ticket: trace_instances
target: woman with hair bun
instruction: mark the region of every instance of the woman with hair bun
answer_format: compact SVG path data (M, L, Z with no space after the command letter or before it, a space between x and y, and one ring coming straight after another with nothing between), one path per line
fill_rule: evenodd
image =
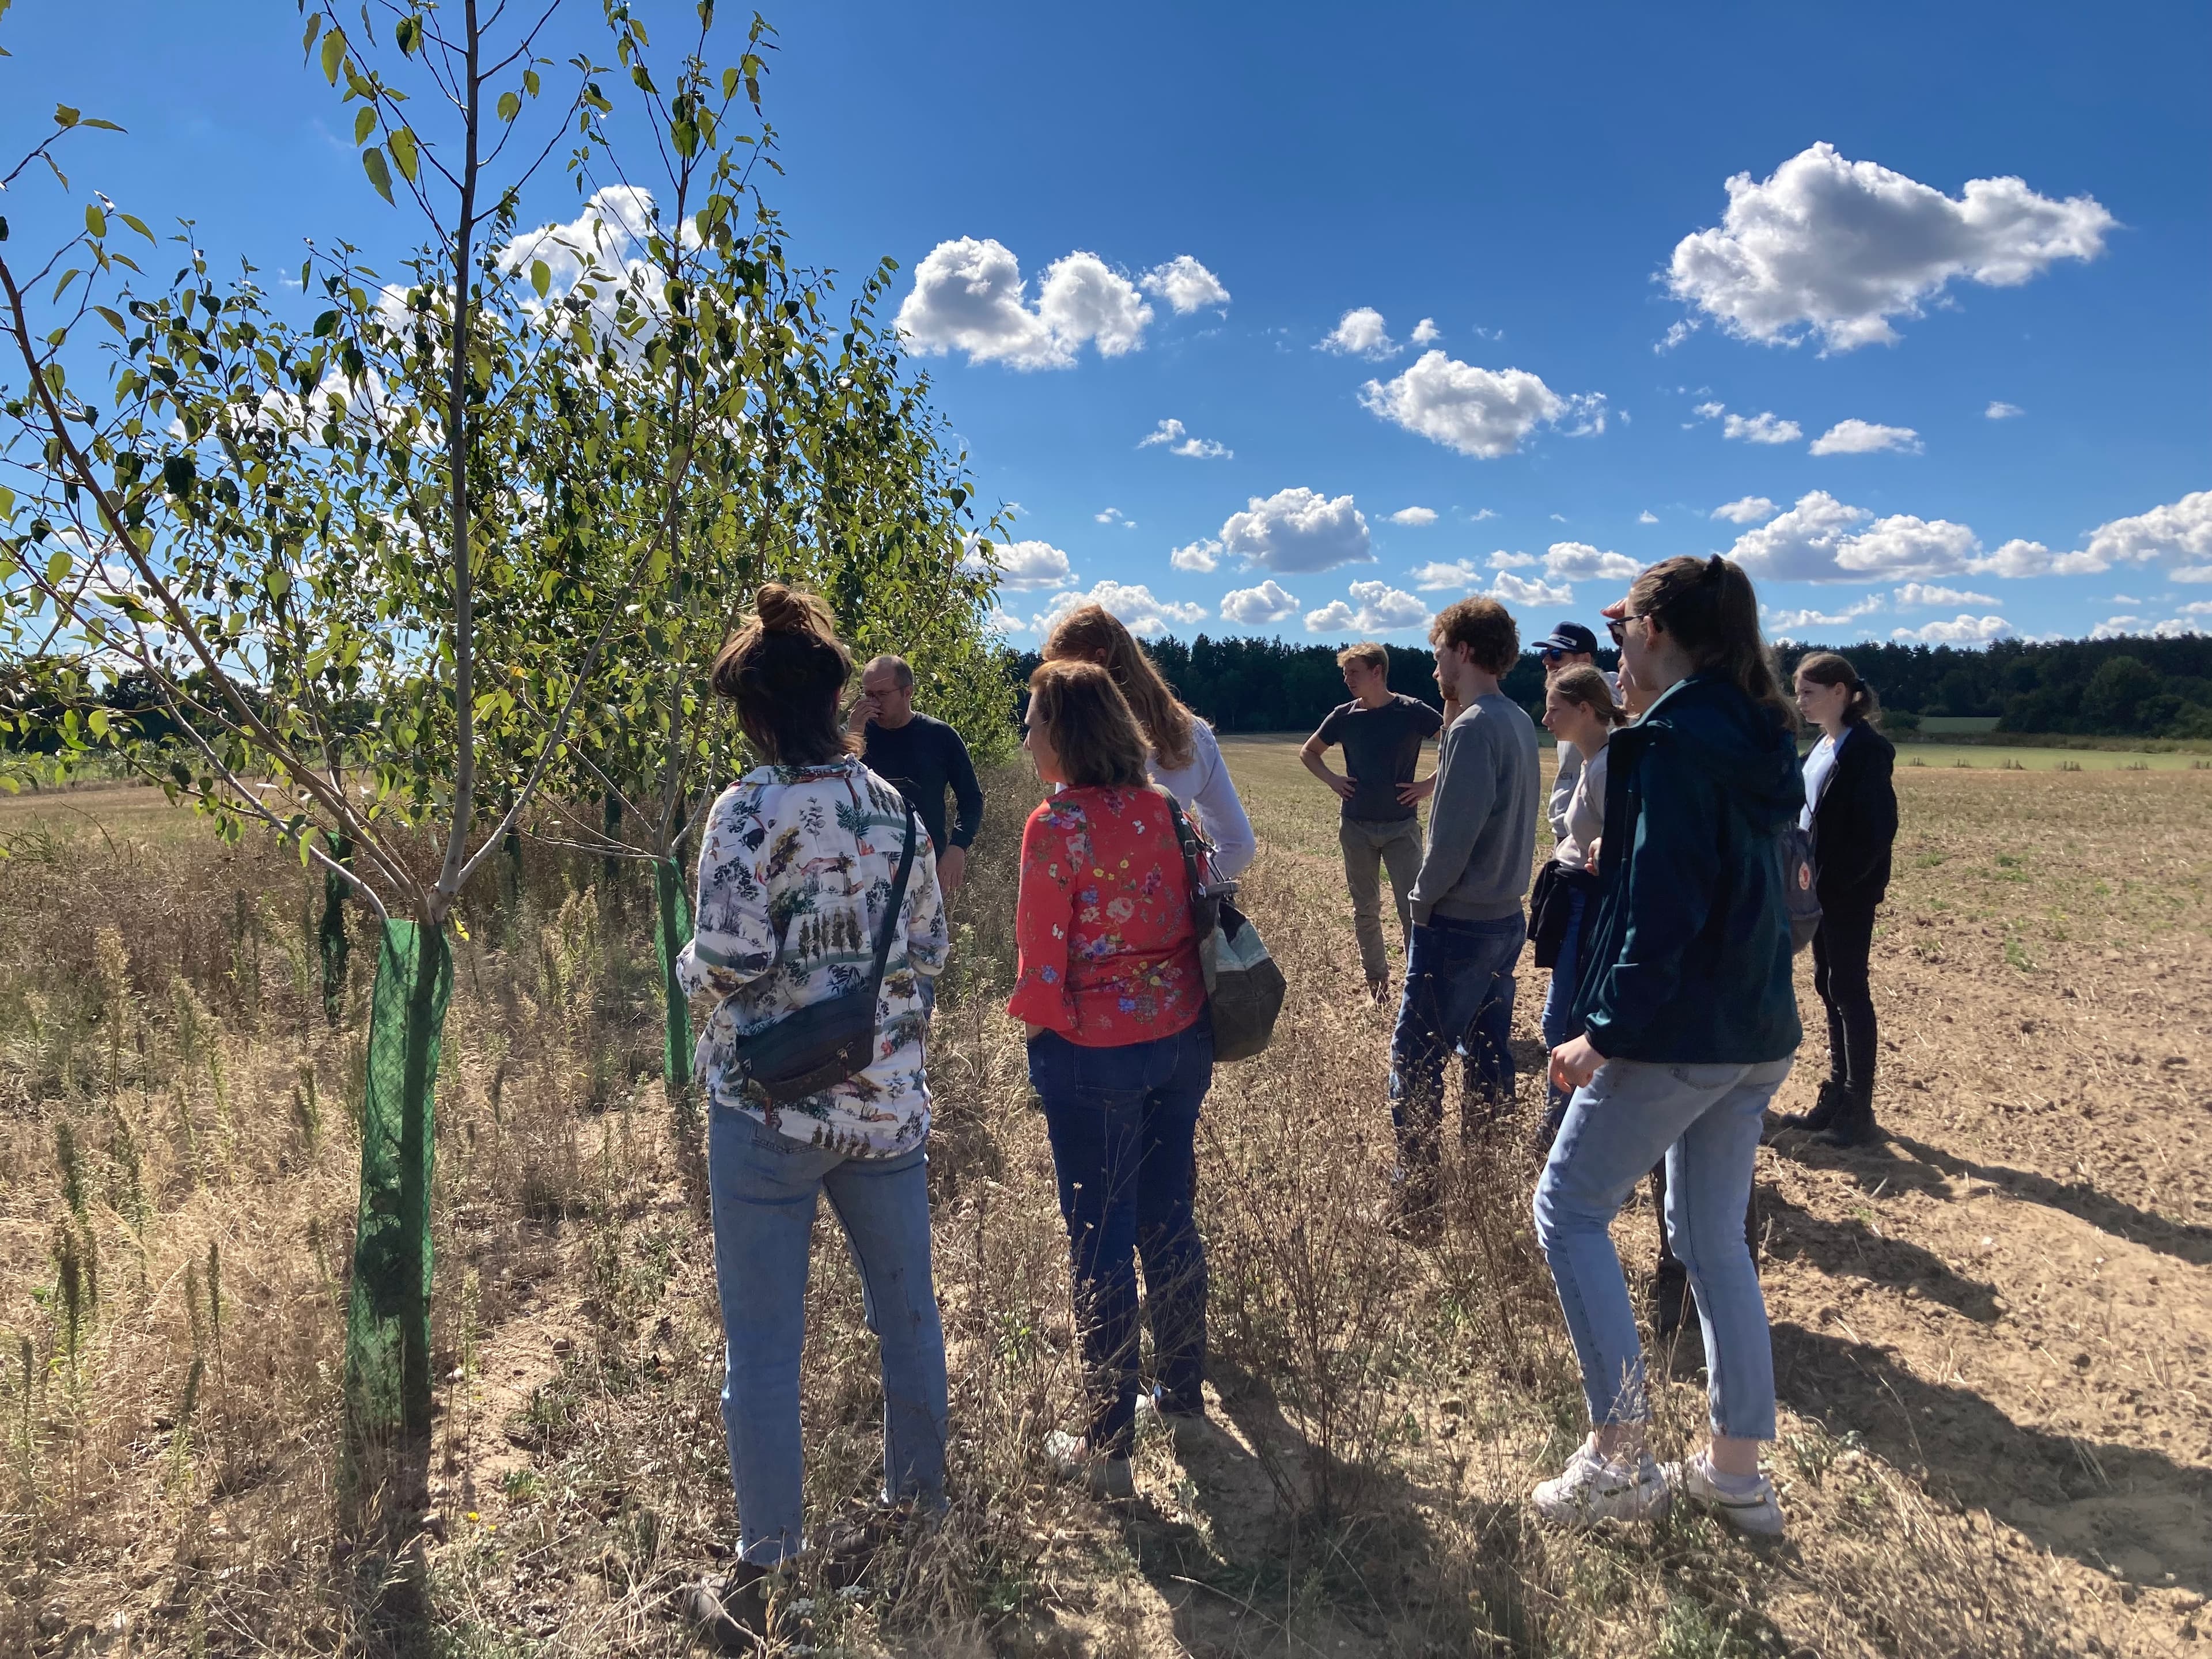
M1801 822L1812 836L1821 919L1813 943L1815 988L1826 1008L1831 1071L1812 1112L1784 1119L1781 1127L1811 1131L1820 1143L1843 1148L1865 1144L1877 1136L1872 1103L1877 1049L1876 1019L1870 992L1869 957L1875 911L1886 895L1899 817L1893 787L1894 748L1874 725L1880 709L1876 693L1846 658L1832 652L1808 654L1796 666L1795 691L1800 712L1823 733L1803 764L1807 799Z
M1042 652L1045 662L1076 660L1092 662L1105 669L1128 703L1146 742L1147 769L1152 781L1176 798L1213 844L1212 867L1217 877L1231 880L1242 874L1256 855L1256 839L1210 726L1179 700L1149 656L1121 622L1101 605L1089 603L1071 611L1052 628Z
M701 854L695 936L678 963L682 983L717 1000L699 1040L696 1070L709 1103L709 1177L716 1273L727 1349L722 1407L741 1531L733 1571L691 1594L690 1613L709 1638L726 1646L767 1640L776 1570L803 1550L800 1378L812 1224L819 1197L828 1196L862 1279L866 1321L880 1340L886 1504L942 1509L948 1395L944 1341L933 1282L925 1150L930 1126L921 984L945 964L948 939L931 844L897 791L852 754L838 713L853 660L821 599L770 582L711 669L714 691L733 701L745 737L764 762L722 793L711 811ZM886 952L875 1006L876 1040L862 1068L798 1099L791 1093L843 1066L808 1049L795 1083L750 1071L766 1034L805 1011L867 987L879 950ZM833 1571L853 1568L882 1529L873 1523L834 1531L826 1542Z

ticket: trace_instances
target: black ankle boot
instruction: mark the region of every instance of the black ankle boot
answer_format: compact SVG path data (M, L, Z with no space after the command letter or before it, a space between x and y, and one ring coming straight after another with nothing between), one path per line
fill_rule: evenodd
M1850 1148L1871 1144L1880 1138L1871 1106L1871 1090L1854 1090L1843 1093L1842 1103L1826 1128L1814 1136L1817 1144L1839 1148Z
M1828 1130L1845 1108L1849 1098L1848 1091L1840 1081L1832 1079L1821 1083L1814 1108L1808 1113L1785 1115L1779 1120L1778 1127L1784 1129L1801 1130L1817 1133Z

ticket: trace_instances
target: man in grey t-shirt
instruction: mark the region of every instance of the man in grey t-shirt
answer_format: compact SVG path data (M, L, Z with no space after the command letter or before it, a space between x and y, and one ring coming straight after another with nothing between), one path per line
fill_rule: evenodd
M1496 600L1471 597L1445 608L1431 627L1437 681L1448 704L1462 710L1443 732L1432 794L1426 844L1411 899L1413 926L1404 993L1392 1043L1389 1093L1401 1154L1396 1197L1401 1220L1419 1231L1432 1224L1437 1191L1443 1073L1446 1059L1463 1036L1468 1053L1462 1110L1462 1135L1473 1138L1511 1109L1515 1074L1509 1045L1516 963L1527 933L1522 902L1530 879L1539 800L1538 746L1534 723L1498 684L1518 657L1518 628Z
M1441 730L1443 717L1427 702L1389 690L1388 651L1381 643L1362 642L1339 652L1338 663L1352 700L1334 709L1300 750L1306 768L1342 798L1340 838L1369 996L1379 1003L1388 993L1389 965L1381 914L1381 871L1387 867L1403 934L1411 934L1410 894L1423 849L1416 803L1426 797L1433 780L1415 779L1421 744ZM1324 758L1328 747L1341 744L1346 769L1340 775Z

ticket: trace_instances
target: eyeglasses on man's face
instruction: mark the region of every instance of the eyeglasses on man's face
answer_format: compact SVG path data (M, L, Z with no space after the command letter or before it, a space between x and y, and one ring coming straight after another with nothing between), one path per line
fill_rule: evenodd
M1538 653L1540 660L1547 664L1554 663L1563 659L1567 653L1565 650L1556 647L1541 647Z

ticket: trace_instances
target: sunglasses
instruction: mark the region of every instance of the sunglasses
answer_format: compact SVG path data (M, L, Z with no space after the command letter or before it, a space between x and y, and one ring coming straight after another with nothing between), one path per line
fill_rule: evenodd
M1557 647L1543 647L1539 650L1540 659L1547 663L1560 659L1568 653L1564 650Z
M1607 623L1608 633L1615 646L1619 647L1623 643L1626 627L1628 623L1640 618L1644 613L1636 613L1617 619L1609 619Z

